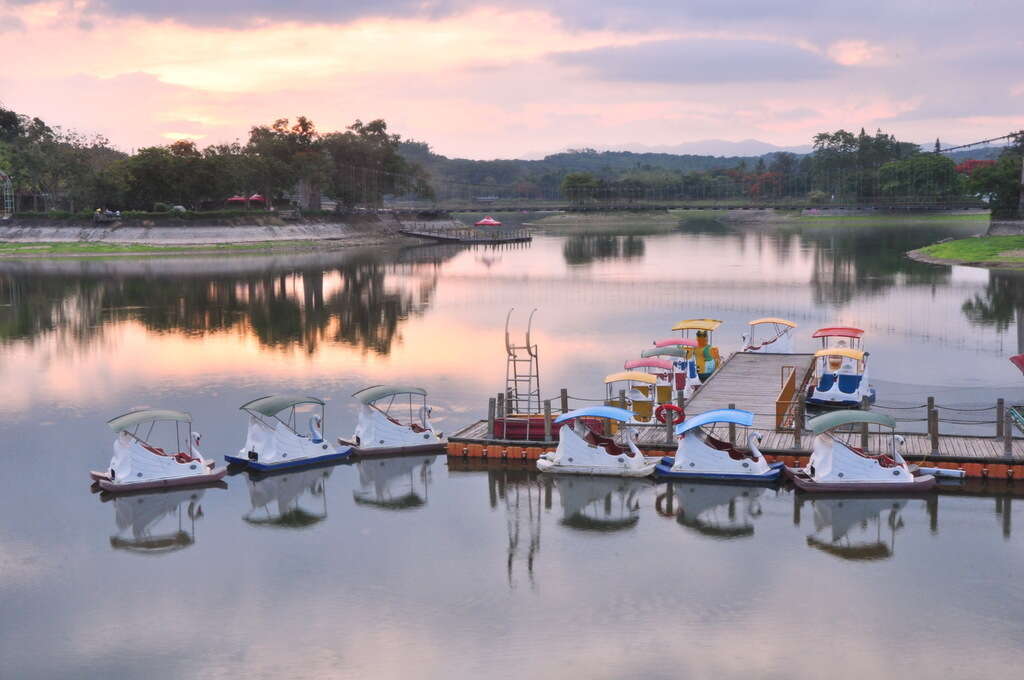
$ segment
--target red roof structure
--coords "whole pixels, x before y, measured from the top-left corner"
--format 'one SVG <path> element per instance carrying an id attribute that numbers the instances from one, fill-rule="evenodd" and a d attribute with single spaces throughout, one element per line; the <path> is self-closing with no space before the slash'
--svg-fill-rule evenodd
<path id="1" fill-rule="evenodd" d="M 502 223 L 489 216 L 487 216 L 475 223 L 475 226 L 501 226 Z"/>

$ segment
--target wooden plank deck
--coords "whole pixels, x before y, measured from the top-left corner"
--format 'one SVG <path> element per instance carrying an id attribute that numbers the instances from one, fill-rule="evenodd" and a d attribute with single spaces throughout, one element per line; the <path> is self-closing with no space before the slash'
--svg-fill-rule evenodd
<path id="1" fill-rule="evenodd" d="M 467 228 L 463 229 L 431 230 L 425 229 L 398 229 L 399 233 L 408 236 L 442 242 L 466 244 L 490 244 L 532 242 L 532 237 L 527 230 L 520 229 L 487 232 L 480 230 Z"/>

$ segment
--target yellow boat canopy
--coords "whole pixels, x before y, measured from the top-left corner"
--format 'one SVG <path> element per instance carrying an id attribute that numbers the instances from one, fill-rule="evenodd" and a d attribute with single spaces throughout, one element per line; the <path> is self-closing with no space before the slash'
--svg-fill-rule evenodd
<path id="1" fill-rule="evenodd" d="M 750 321 L 748 325 L 752 326 L 756 325 L 772 323 L 786 326 L 790 328 L 796 328 L 797 324 L 793 322 L 780 318 L 766 317 Z"/>
<path id="2" fill-rule="evenodd" d="M 704 318 L 705 319 L 691 319 L 682 321 L 673 326 L 672 330 L 676 331 L 687 330 L 692 330 L 715 331 L 723 322 L 720 320 Z"/>
<path id="3" fill-rule="evenodd" d="M 621 381 L 631 381 L 644 383 L 653 385 L 657 383 L 656 377 L 646 373 L 634 371 L 624 371 L 606 376 L 604 380 L 605 384 Z"/>
<path id="4" fill-rule="evenodd" d="M 816 357 L 820 357 L 837 356 L 850 358 L 858 361 L 862 361 L 866 353 L 860 350 L 845 348 L 832 348 L 830 349 L 826 349 L 818 350 L 815 354 Z"/>

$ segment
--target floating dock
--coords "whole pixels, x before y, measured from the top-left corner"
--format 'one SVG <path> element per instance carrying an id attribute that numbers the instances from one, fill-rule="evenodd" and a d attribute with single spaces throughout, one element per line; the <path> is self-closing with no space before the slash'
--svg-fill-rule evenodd
<path id="1" fill-rule="evenodd" d="M 803 396 L 813 375 L 814 354 L 735 353 L 694 394 L 684 408 L 691 414 L 732 407 L 748 410 L 755 414 L 752 429 L 764 435 L 759 447 L 767 458 L 794 466 L 803 466 L 811 452 L 812 434 L 804 428 Z M 930 466 L 964 470 L 968 477 L 1002 479 L 1024 478 L 1024 439 L 1013 436 L 1012 408 L 1005 415 L 1000 404 L 995 423 L 995 437 L 939 434 L 937 413 L 929 432 L 900 432 L 905 441 L 902 452 L 907 461 Z M 557 441 L 500 440 L 490 434 L 488 420 L 480 420 L 449 436 L 448 453 L 449 457 L 500 460 L 534 460 L 557 446 Z M 675 451 L 676 439 L 666 424 L 636 424 L 638 445 L 648 456 L 661 456 Z M 882 450 L 888 435 L 864 432 L 850 434 L 856 444 L 869 450 Z M 741 446 L 747 441 L 747 427 L 717 425 L 714 434 L 721 439 L 731 439 Z M 568 408 L 563 390 L 562 411 Z"/>
<path id="2" fill-rule="evenodd" d="M 528 230 L 524 228 L 507 229 L 475 228 L 436 229 L 424 227 L 398 229 L 398 232 L 404 235 L 446 243 L 454 243 L 470 245 L 475 244 L 493 244 L 531 242 L 533 237 Z"/>

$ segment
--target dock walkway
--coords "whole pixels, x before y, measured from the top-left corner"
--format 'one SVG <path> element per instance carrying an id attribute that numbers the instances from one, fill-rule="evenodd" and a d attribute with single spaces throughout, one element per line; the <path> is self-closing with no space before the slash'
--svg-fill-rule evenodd
<path id="1" fill-rule="evenodd" d="M 496 229 L 490 228 L 484 229 L 472 227 L 460 228 L 447 228 L 437 229 L 425 227 L 416 227 L 414 228 L 404 228 L 397 230 L 404 235 L 446 243 L 475 244 L 495 244 L 528 242 L 533 240 L 529 230 L 523 228 L 503 229 Z"/>

